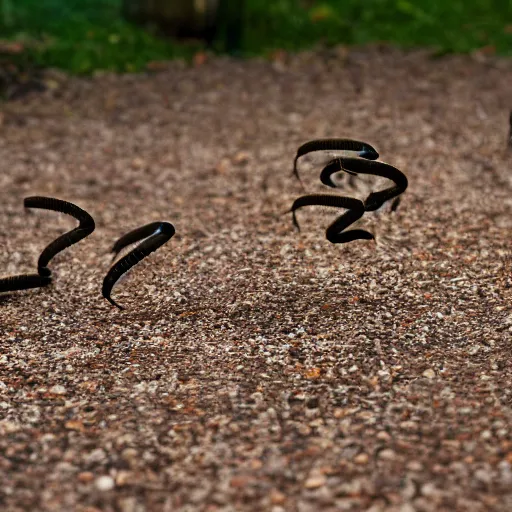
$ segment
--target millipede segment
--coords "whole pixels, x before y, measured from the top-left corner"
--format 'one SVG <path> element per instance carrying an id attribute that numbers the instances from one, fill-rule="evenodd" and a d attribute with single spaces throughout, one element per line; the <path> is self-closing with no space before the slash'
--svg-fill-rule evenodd
<path id="1" fill-rule="evenodd" d="M 305 206 L 309 206 L 316 205 L 347 209 L 348 211 L 336 219 L 326 230 L 326 238 L 332 243 L 345 243 L 356 240 L 363 239 L 370 240 L 374 238 L 372 234 L 364 230 L 358 229 L 342 232 L 347 228 L 362 217 L 365 211 L 363 202 L 357 199 L 347 197 L 322 194 L 316 194 L 301 196 L 295 200 L 290 211 L 293 215 L 292 219 L 295 227 L 300 231 L 300 227 L 297 220 L 296 214 L 296 210 Z"/>
<path id="2" fill-rule="evenodd" d="M 305 143 L 298 148 L 294 161 L 293 175 L 302 183 L 299 176 L 297 163 L 299 158 L 309 153 L 317 151 L 349 151 L 357 153 L 362 158 L 370 160 L 376 160 L 379 156 L 378 152 L 369 144 L 365 142 L 349 139 L 315 139 Z"/>
<path id="3" fill-rule="evenodd" d="M 320 179 L 323 184 L 330 187 L 336 187 L 331 178 L 333 174 L 342 171 L 356 174 L 365 174 L 383 177 L 393 181 L 395 185 L 380 191 L 370 193 L 364 202 L 365 207 L 365 211 L 374 211 L 380 208 L 385 202 L 397 197 L 407 189 L 408 181 L 405 175 L 398 169 L 388 164 L 382 162 L 365 160 L 360 158 L 340 157 L 330 162 L 321 172 Z"/>
<path id="4" fill-rule="evenodd" d="M 95 223 L 92 217 L 86 211 L 71 203 L 63 200 L 47 197 L 37 196 L 25 198 L 24 203 L 25 208 L 34 208 L 50 210 L 66 214 L 72 216 L 79 222 L 79 226 L 72 230 L 62 235 L 47 246 L 42 252 L 38 260 L 38 273 L 43 276 L 50 276 L 51 272 L 48 266 L 51 259 L 57 254 L 67 248 L 77 243 L 92 233 L 95 228 Z"/>
<path id="5" fill-rule="evenodd" d="M 174 226 L 168 222 L 154 222 L 132 230 L 122 236 L 114 245 L 112 249 L 115 258 L 122 249 L 143 239 L 136 247 L 113 265 L 108 272 L 103 281 L 102 292 L 103 297 L 113 305 L 122 310 L 124 308 L 113 300 L 111 296 L 112 291 L 118 280 L 129 270 L 138 263 L 167 242 L 174 236 L 175 232 Z"/>
<path id="6" fill-rule="evenodd" d="M 512 149 L 512 111 L 510 111 L 509 118 L 509 130 L 508 147 L 511 151 Z"/>
<path id="7" fill-rule="evenodd" d="M 44 276 L 37 274 L 27 274 L 23 275 L 18 275 L 0 279 L 0 293 L 17 291 L 48 286 L 53 279 L 49 276 Z"/>
<path id="8" fill-rule="evenodd" d="M 119 253 L 126 247 L 137 242 L 154 234 L 161 228 L 162 222 L 158 221 L 159 222 L 153 222 L 143 226 L 135 229 L 127 233 L 117 240 L 110 251 L 115 254 L 113 254 L 113 261 Z"/>

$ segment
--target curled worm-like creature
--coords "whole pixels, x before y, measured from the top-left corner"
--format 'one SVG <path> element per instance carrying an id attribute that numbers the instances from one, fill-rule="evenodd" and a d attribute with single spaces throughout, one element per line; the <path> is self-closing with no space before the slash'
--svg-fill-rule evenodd
<path id="1" fill-rule="evenodd" d="M 511 151 L 512 149 L 512 110 L 509 115 L 509 132 L 508 147 Z"/>
<path id="2" fill-rule="evenodd" d="M 297 198 L 289 211 L 293 213 L 293 224 L 300 232 L 300 228 L 296 216 L 296 210 L 305 206 L 316 205 L 348 209 L 348 211 L 336 219 L 326 230 L 326 237 L 332 244 L 345 243 L 361 239 L 371 240 L 375 237 L 366 230 L 356 229 L 344 232 L 345 229 L 362 217 L 365 211 L 363 201 L 353 198 L 320 194 L 307 195 Z"/>
<path id="3" fill-rule="evenodd" d="M 113 288 L 122 275 L 126 273 L 131 268 L 171 239 L 175 232 L 174 226 L 168 222 L 153 222 L 129 232 L 119 239 L 113 246 L 114 258 L 124 248 L 140 240 L 143 240 L 140 244 L 114 264 L 110 269 L 104 279 L 102 289 L 102 296 L 113 305 L 122 310 L 124 308 L 115 302 L 111 297 L 111 293 Z"/>
<path id="4" fill-rule="evenodd" d="M 0 279 L 0 293 L 8 292 L 44 287 L 50 284 L 52 279 L 50 276 L 44 276 L 37 274 L 26 274 L 24 275 L 18 275 Z"/>
<path id="5" fill-rule="evenodd" d="M 405 175 L 398 169 L 388 164 L 382 162 L 365 160 L 360 158 L 340 157 L 330 162 L 322 171 L 320 175 L 320 179 L 323 184 L 332 187 L 336 187 L 331 178 L 334 173 L 342 171 L 358 174 L 368 174 L 383 177 L 393 181 L 395 185 L 380 191 L 370 193 L 364 202 L 365 211 L 374 211 L 378 209 L 387 201 L 391 199 L 396 198 L 393 208 L 396 209 L 399 195 L 403 193 L 408 187 L 408 181 Z"/>
<path id="6" fill-rule="evenodd" d="M 38 273 L 42 276 L 50 276 L 51 274 L 48 264 L 53 257 L 60 252 L 83 239 L 92 233 L 95 228 L 95 223 L 93 219 L 87 212 L 75 205 L 66 201 L 48 197 L 37 196 L 33 196 L 24 199 L 24 206 L 27 208 L 37 208 L 55 211 L 69 215 L 79 221 L 78 227 L 62 235 L 47 246 L 42 252 L 38 261 Z"/>
<path id="7" fill-rule="evenodd" d="M 311 152 L 318 151 L 350 151 L 355 152 L 362 158 L 370 160 L 376 160 L 379 156 L 378 152 L 369 144 L 365 142 L 349 139 L 317 139 L 306 142 L 298 148 L 294 161 L 294 166 L 293 173 L 297 179 L 301 182 L 298 172 L 297 163 L 299 158 Z"/>
<path id="8" fill-rule="evenodd" d="M 157 222 L 153 222 L 143 226 L 135 229 L 129 232 L 116 241 L 111 250 L 113 254 L 113 259 L 117 258 L 118 253 L 128 246 L 150 236 L 158 231 L 161 226 L 162 222 L 158 220 Z"/>

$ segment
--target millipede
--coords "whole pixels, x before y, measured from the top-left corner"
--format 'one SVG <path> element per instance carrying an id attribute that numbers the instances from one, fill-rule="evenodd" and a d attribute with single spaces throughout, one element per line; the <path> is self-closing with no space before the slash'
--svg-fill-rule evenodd
<path id="1" fill-rule="evenodd" d="M 23 199 L 25 208 L 35 208 L 46 209 L 65 213 L 72 216 L 78 220 L 80 224 L 79 227 L 63 235 L 48 245 L 39 256 L 37 274 L 26 274 L 11 276 L 0 279 L 0 293 L 17 291 L 45 287 L 51 284 L 52 280 L 51 276 L 51 272 L 48 266 L 49 261 L 58 253 L 84 238 L 94 231 L 95 227 L 94 221 L 89 214 L 77 206 L 69 202 L 53 198 L 40 196 L 34 196 Z"/>
<path id="2" fill-rule="evenodd" d="M 163 222 L 154 222 L 135 229 L 127 233 L 116 241 L 111 251 L 114 253 L 114 259 L 126 247 L 142 240 L 135 248 L 123 257 L 112 266 L 103 280 L 102 293 L 103 297 L 113 305 L 122 310 L 125 309 L 111 298 L 112 291 L 118 280 L 129 270 L 138 263 L 171 239 L 175 233 L 175 228 L 171 223 L 162 221 Z"/>
<path id="3" fill-rule="evenodd" d="M 143 226 L 135 229 L 127 233 L 117 240 L 110 251 L 113 253 L 113 261 L 119 253 L 126 247 L 141 240 L 150 236 L 154 234 L 158 231 L 161 226 L 162 222 L 157 220 L 157 222 L 153 222 Z"/>
<path id="4" fill-rule="evenodd" d="M 79 226 L 68 232 L 62 235 L 48 245 L 41 253 L 38 260 L 38 274 L 44 276 L 50 276 L 51 272 L 48 266 L 49 263 L 54 256 L 65 249 L 77 243 L 92 233 L 95 228 L 95 223 L 92 217 L 84 210 L 69 202 L 55 198 L 39 196 L 33 196 L 24 199 L 24 206 L 27 208 L 33 208 L 50 210 L 66 214 L 72 216 L 79 222 Z"/>
<path id="5" fill-rule="evenodd" d="M 395 183 L 395 185 L 380 191 L 370 193 L 364 202 L 365 211 L 373 211 L 377 210 L 386 202 L 392 199 L 396 198 L 393 210 L 397 207 L 398 196 L 404 192 L 408 186 L 408 181 L 405 175 L 398 169 L 388 164 L 381 162 L 348 157 L 340 157 L 326 164 L 328 165 L 321 171 L 320 180 L 324 185 L 334 188 L 336 187 L 331 178 L 333 174 L 342 171 L 357 175 L 362 174 L 373 175 L 389 179 Z"/>
<path id="6" fill-rule="evenodd" d="M 25 274 L 23 275 L 10 276 L 0 279 L 0 293 L 17 291 L 38 288 L 47 286 L 51 283 L 52 279 L 51 277 L 38 274 Z"/>
<path id="7" fill-rule="evenodd" d="M 351 139 L 338 138 L 336 139 L 330 138 L 328 139 L 317 139 L 309 141 L 303 144 L 298 149 L 294 161 L 293 175 L 302 183 L 298 172 L 298 159 L 306 154 L 317 151 L 348 151 L 357 153 L 362 158 L 369 160 L 375 160 L 379 158 L 378 152 L 368 143 Z"/>
<path id="8" fill-rule="evenodd" d="M 313 194 L 299 197 L 294 202 L 290 210 L 294 226 L 300 231 L 300 227 L 296 217 L 296 210 L 302 207 L 313 205 L 324 206 L 347 209 L 348 211 L 343 214 L 330 224 L 326 231 L 326 237 L 328 241 L 335 244 L 342 243 L 347 243 L 356 240 L 364 239 L 369 240 L 374 239 L 374 236 L 366 230 L 359 229 L 355 229 L 348 231 L 343 231 L 362 217 L 365 211 L 364 203 L 360 200 L 354 198 L 321 194 Z"/>
<path id="9" fill-rule="evenodd" d="M 358 157 L 337 157 L 330 160 L 320 173 L 320 180 L 322 184 L 332 188 L 337 188 L 331 177 L 336 173 L 343 172 L 353 177 L 361 174 L 373 175 L 386 178 L 394 182 L 392 186 L 376 192 L 371 192 L 364 201 L 344 196 L 335 196 L 324 194 L 317 194 L 307 195 L 297 198 L 289 211 L 293 213 L 293 224 L 300 231 L 296 216 L 296 210 L 304 206 L 314 205 L 344 208 L 348 211 L 336 219 L 326 230 L 326 239 L 332 243 L 346 243 L 357 240 L 374 240 L 374 235 L 363 229 L 354 229 L 345 231 L 349 226 L 361 218 L 365 212 L 376 211 L 386 202 L 393 199 L 392 212 L 398 207 L 400 196 L 408 187 L 408 181 L 405 175 L 398 169 L 386 163 L 377 161 L 379 154 L 371 145 L 365 142 L 348 139 L 319 139 L 306 142 L 298 148 L 294 161 L 294 175 L 300 180 L 297 168 L 297 162 L 300 157 L 312 151 L 328 150 L 349 151 L 357 153 Z"/>
<path id="10" fill-rule="evenodd" d="M 508 148 L 512 150 L 512 111 L 510 111 L 509 118 L 509 131 L 508 144 Z"/>

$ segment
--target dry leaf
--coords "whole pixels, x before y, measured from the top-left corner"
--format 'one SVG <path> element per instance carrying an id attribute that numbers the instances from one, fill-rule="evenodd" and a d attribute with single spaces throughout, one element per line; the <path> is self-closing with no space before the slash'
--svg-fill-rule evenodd
<path id="1" fill-rule="evenodd" d="M 193 62 L 195 66 L 200 66 L 204 64 L 206 62 L 207 58 L 207 54 L 203 52 L 198 52 L 194 55 L 193 60 Z"/>
<path id="2" fill-rule="evenodd" d="M 85 428 L 82 422 L 77 420 L 70 420 L 65 423 L 65 428 L 69 430 L 73 430 L 81 432 L 85 432 Z"/>
<path id="3" fill-rule="evenodd" d="M 313 368 L 311 368 L 306 371 L 305 376 L 306 378 L 313 379 L 319 378 L 321 373 L 321 369 L 317 367 Z"/>

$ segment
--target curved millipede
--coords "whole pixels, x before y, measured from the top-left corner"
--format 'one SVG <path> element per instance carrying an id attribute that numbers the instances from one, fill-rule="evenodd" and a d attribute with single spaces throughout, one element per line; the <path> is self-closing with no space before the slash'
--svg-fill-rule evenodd
<path id="1" fill-rule="evenodd" d="M 168 222 L 154 222 L 135 229 L 124 235 L 113 245 L 114 258 L 124 248 L 140 240 L 146 238 L 131 251 L 112 266 L 103 280 L 102 293 L 103 297 L 113 305 L 122 310 L 124 308 L 115 302 L 111 297 L 112 290 L 118 280 L 124 274 L 131 268 L 171 239 L 175 232 L 174 226 Z"/>
<path id="2" fill-rule="evenodd" d="M 387 201 L 396 198 L 393 210 L 398 206 L 398 196 L 404 192 L 408 186 L 408 181 L 405 175 L 398 169 L 388 164 L 382 162 L 366 160 L 361 158 L 341 157 L 331 161 L 321 172 L 320 177 L 321 182 L 325 185 L 334 188 L 336 187 L 331 178 L 333 174 L 342 171 L 354 174 L 365 174 L 383 177 L 393 181 L 395 185 L 380 191 L 370 193 L 364 202 L 365 207 L 365 211 L 374 211 L 378 209 Z"/>
<path id="3" fill-rule="evenodd" d="M 509 118 L 509 133 L 508 146 L 512 151 L 512 111 L 510 111 Z"/>
<path id="4" fill-rule="evenodd" d="M 341 156 L 330 160 L 320 174 L 320 179 L 323 184 L 332 188 L 338 188 L 332 180 L 332 175 L 339 172 L 347 173 L 352 177 L 361 174 L 375 175 L 389 179 L 394 182 L 394 186 L 375 192 L 371 192 L 364 202 L 354 198 L 325 195 L 323 194 L 307 195 L 296 199 L 290 211 L 293 212 L 293 224 L 299 229 L 295 212 L 300 207 L 310 205 L 316 205 L 346 208 L 347 212 L 333 222 L 326 230 L 326 238 L 333 243 L 345 243 L 355 240 L 362 239 L 371 240 L 375 237 L 366 230 L 358 229 L 343 231 L 349 226 L 362 217 L 365 212 L 378 210 L 385 202 L 394 199 L 392 206 L 392 212 L 398 207 L 400 196 L 408 187 L 408 181 L 405 175 L 398 169 L 388 164 L 376 161 L 379 156 L 378 152 L 369 144 L 364 142 L 350 139 L 320 139 L 310 141 L 300 146 L 294 160 L 294 175 L 300 180 L 297 169 L 297 162 L 300 157 L 310 152 L 323 150 L 332 151 L 349 151 L 357 153 L 358 157 L 347 157 Z"/>
<path id="5" fill-rule="evenodd" d="M 296 210 L 305 206 L 315 205 L 342 208 L 349 210 L 336 219 L 326 230 L 326 236 L 327 240 L 334 244 L 341 243 L 347 243 L 356 240 L 364 239 L 369 240 L 374 239 L 374 236 L 366 230 L 356 229 L 344 232 L 345 229 L 362 217 L 365 211 L 364 205 L 362 201 L 354 198 L 321 194 L 316 194 L 302 196 L 296 199 L 289 211 L 293 213 L 293 224 L 300 232 L 300 228 L 296 216 Z"/>
<path id="6" fill-rule="evenodd" d="M 138 241 L 148 237 L 155 233 L 160 227 L 162 223 L 161 221 L 156 221 L 135 229 L 127 233 L 117 240 L 110 251 L 115 254 L 113 254 L 113 260 L 117 257 L 118 253 L 128 246 Z"/>
<path id="7" fill-rule="evenodd" d="M 92 233 L 95 228 L 95 223 L 92 217 L 86 211 L 71 203 L 63 200 L 48 197 L 38 196 L 33 196 L 24 199 L 24 206 L 27 208 L 37 208 L 55 211 L 69 215 L 79 221 L 78 227 L 62 235 L 47 246 L 42 252 L 38 260 L 38 273 L 42 276 L 50 276 L 51 274 L 48 264 L 53 257 L 60 252 L 83 239 Z"/>
<path id="8" fill-rule="evenodd" d="M 362 158 L 370 160 L 376 160 L 379 156 L 378 152 L 369 144 L 365 142 L 349 139 L 315 139 L 305 143 L 298 148 L 294 161 L 293 175 L 301 182 L 298 172 L 297 163 L 299 158 L 311 152 L 318 151 L 350 151 L 355 152 Z"/>
<path id="9" fill-rule="evenodd" d="M 37 274 L 26 274 L 24 275 L 18 275 L 0 279 L 0 293 L 16 291 L 36 288 L 48 286 L 53 279 L 49 276 L 45 276 Z"/>

